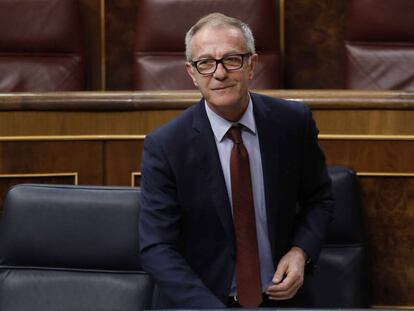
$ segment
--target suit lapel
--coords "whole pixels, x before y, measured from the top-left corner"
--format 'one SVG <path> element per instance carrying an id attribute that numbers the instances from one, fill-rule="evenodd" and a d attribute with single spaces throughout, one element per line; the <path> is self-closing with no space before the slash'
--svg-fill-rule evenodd
<path id="1" fill-rule="evenodd" d="M 273 257 L 276 253 L 277 247 L 276 227 L 277 221 L 279 219 L 278 194 L 281 188 L 280 173 L 280 141 L 282 133 L 277 118 L 270 118 L 269 115 L 271 115 L 270 110 L 263 98 L 256 94 L 251 94 L 253 103 L 255 119 L 257 128 L 261 153 L 262 166 L 264 182 L 268 230 Z"/>
<path id="2" fill-rule="evenodd" d="M 234 245 L 235 239 L 233 223 L 230 204 L 228 196 L 223 173 L 213 132 L 206 113 L 203 99 L 198 104 L 194 112 L 193 127 L 195 133 L 192 144 L 197 150 L 199 165 L 205 180 L 205 188 L 209 193 L 213 207 L 216 209 L 226 233 Z"/>

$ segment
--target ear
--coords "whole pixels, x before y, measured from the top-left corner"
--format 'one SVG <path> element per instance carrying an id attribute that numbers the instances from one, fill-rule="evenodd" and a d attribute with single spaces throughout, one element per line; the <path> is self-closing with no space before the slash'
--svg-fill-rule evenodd
<path id="1" fill-rule="evenodd" d="M 197 88 L 198 86 L 198 84 L 196 78 L 196 74 L 194 70 L 194 67 L 190 64 L 192 63 L 186 62 L 186 68 L 187 72 L 191 78 L 193 82 L 193 83 Z"/>
<path id="2" fill-rule="evenodd" d="M 249 79 L 252 80 L 254 76 L 254 71 L 256 66 L 258 62 L 258 54 L 254 53 L 250 58 L 249 65 L 248 63 L 249 73 Z"/>

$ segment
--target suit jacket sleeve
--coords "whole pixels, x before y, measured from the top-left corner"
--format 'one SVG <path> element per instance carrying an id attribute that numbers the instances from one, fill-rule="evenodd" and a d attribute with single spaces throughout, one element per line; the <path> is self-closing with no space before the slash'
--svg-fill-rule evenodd
<path id="1" fill-rule="evenodd" d="M 177 188 L 175 184 L 174 175 L 165 152 L 159 138 L 150 135 L 145 139 L 142 166 L 142 182 L 141 205 L 139 228 L 139 235 L 141 263 L 145 271 L 149 273 L 172 305 L 169 307 L 192 308 L 224 308 L 224 304 L 211 292 L 194 272 L 180 253 L 180 234 L 181 208 L 177 196 Z"/>
<path id="2" fill-rule="evenodd" d="M 308 107 L 304 105 L 305 113 L 305 120 L 301 171 L 302 171 L 299 189 L 299 201 L 300 211 L 298 217 L 298 222 L 293 241 L 293 245 L 301 247 L 310 257 L 312 262 L 316 262 L 323 244 L 328 225 L 333 218 L 333 209 L 334 203 L 331 190 L 331 182 L 325 162 L 325 157 L 318 143 L 318 130 Z"/>

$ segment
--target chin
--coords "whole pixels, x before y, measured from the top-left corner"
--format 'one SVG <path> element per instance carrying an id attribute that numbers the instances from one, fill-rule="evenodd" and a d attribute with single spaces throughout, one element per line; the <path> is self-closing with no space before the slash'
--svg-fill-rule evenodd
<path id="1" fill-rule="evenodd" d="M 215 112 L 223 116 L 223 113 L 228 114 L 226 113 L 237 111 L 240 101 L 234 98 L 226 98 L 222 97 L 220 98 L 211 98 L 211 101 L 208 101 L 212 107 Z"/>
<path id="2" fill-rule="evenodd" d="M 217 96 L 212 96 L 210 101 L 207 101 L 213 105 L 213 106 L 217 107 L 226 108 L 228 107 L 229 108 L 237 106 L 241 99 L 238 97 L 225 95 L 221 96 L 219 95 L 215 95 Z"/>

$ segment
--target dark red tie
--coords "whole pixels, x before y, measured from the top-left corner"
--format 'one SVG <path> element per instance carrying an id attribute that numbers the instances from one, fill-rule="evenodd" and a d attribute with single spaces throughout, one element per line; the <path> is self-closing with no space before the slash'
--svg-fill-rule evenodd
<path id="1" fill-rule="evenodd" d="M 241 135 L 240 127 L 233 127 L 229 131 L 230 136 L 234 143 L 231 153 L 230 165 L 233 211 L 233 219 L 235 228 L 237 252 L 236 261 L 236 280 L 238 301 L 242 307 L 254 308 L 259 306 L 262 301 L 262 296 L 259 259 L 255 217 L 248 152 L 243 143 Z"/>

